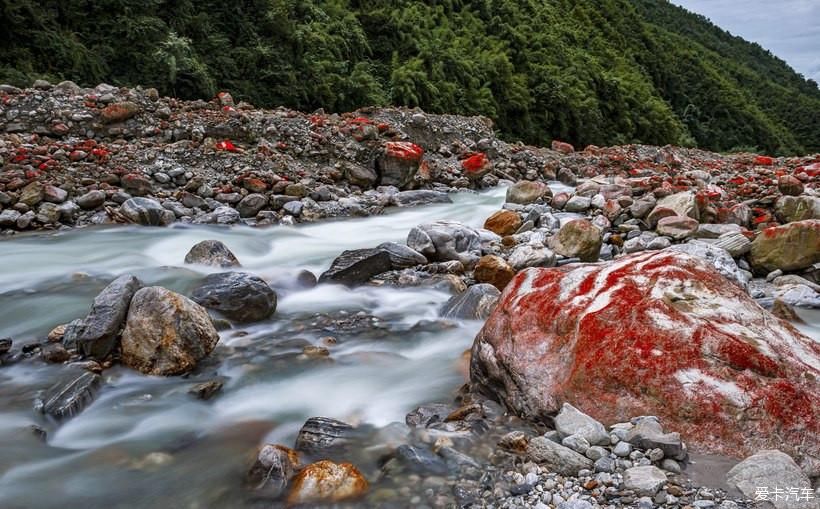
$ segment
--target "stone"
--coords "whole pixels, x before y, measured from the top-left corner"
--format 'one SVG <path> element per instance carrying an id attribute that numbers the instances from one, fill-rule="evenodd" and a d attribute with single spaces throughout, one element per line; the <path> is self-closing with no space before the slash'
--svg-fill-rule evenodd
<path id="1" fill-rule="evenodd" d="M 395 186 L 401 189 L 408 185 L 414 178 L 419 168 L 425 151 L 419 146 L 413 143 L 401 142 L 387 142 L 383 154 L 378 160 L 377 168 L 380 176 L 380 184 L 384 186 Z"/>
<path id="2" fill-rule="evenodd" d="M 391 265 L 394 270 L 398 270 L 427 264 L 428 260 L 425 256 L 407 246 L 393 242 L 385 242 L 376 247 L 378 249 L 387 252 L 390 258 Z"/>
<path id="3" fill-rule="evenodd" d="M 175 215 L 170 211 L 166 209 L 158 202 L 152 199 L 140 197 L 135 197 L 127 200 L 121 205 L 120 210 L 121 214 L 133 223 L 145 226 L 164 226 L 172 223 L 175 219 Z"/>
<path id="4" fill-rule="evenodd" d="M 698 229 L 699 225 L 698 221 L 688 217 L 678 216 L 660 218 L 657 223 L 656 228 L 657 233 L 671 238 L 674 240 L 682 240 L 694 236 Z"/>
<path id="5" fill-rule="evenodd" d="M 531 267 L 551 267 L 556 265 L 556 257 L 554 252 L 547 248 L 528 245 L 522 245 L 515 248 L 510 255 L 507 262 L 517 271 Z"/>
<path id="6" fill-rule="evenodd" d="M 804 186 L 800 180 L 791 175 L 783 175 L 778 178 L 778 189 L 783 195 L 796 196 L 803 194 Z"/>
<path id="7" fill-rule="evenodd" d="M 654 466 L 649 465 L 647 466 L 638 466 L 627 469 L 624 473 L 624 487 L 635 491 L 638 495 L 645 496 L 654 496 L 668 482 L 665 472 Z"/>
<path id="8" fill-rule="evenodd" d="M 68 337 L 64 335 L 64 342 L 76 347 L 81 354 L 99 360 L 103 360 L 113 353 L 119 345 L 119 334 L 125 322 L 130 303 L 134 295 L 142 286 L 140 281 L 132 275 L 122 275 L 105 287 L 95 298 L 90 311 L 84 319 L 79 327 L 72 328 L 72 334 Z"/>
<path id="9" fill-rule="evenodd" d="M 71 417 L 80 413 L 86 406 L 92 402 L 101 382 L 101 376 L 87 371 L 78 372 L 73 369 L 64 379 L 59 381 L 45 391 L 43 395 L 35 401 L 35 410 L 59 420 Z"/>
<path id="10" fill-rule="evenodd" d="M 575 150 L 572 144 L 557 140 L 552 140 L 551 145 L 551 149 L 554 151 L 560 152 L 564 154 L 572 154 Z"/>
<path id="11" fill-rule="evenodd" d="M 234 254 L 225 244 L 217 240 L 204 240 L 193 246 L 186 255 L 184 261 L 187 264 L 197 264 L 222 268 L 239 267 L 240 263 Z"/>
<path id="12" fill-rule="evenodd" d="M 561 444 L 567 447 L 580 454 L 585 454 L 590 447 L 590 444 L 583 436 L 576 434 L 564 437 L 561 441 Z"/>
<path id="13" fill-rule="evenodd" d="M 446 475 L 449 470 L 445 461 L 427 448 L 405 444 L 398 447 L 395 452 L 395 456 L 406 469 L 411 472 L 423 474 Z"/>
<path id="14" fill-rule="evenodd" d="M 58 187 L 51 185 L 44 185 L 44 195 L 43 199 L 47 202 L 57 204 L 63 203 L 67 198 L 68 192 Z"/>
<path id="15" fill-rule="evenodd" d="M 787 224 L 782 226 L 766 228 L 753 241 L 747 258 L 754 271 L 760 274 L 764 274 L 775 270 L 794 271 L 807 268 L 820 261 L 820 220 L 807 220 Z"/>
<path id="16" fill-rule="evenodd" d="M 469 287 L 466 291 L 452 297 L 446 302 L 441 311 L 441 316 L 445 318 L 449 318 L 475 320 L 484 320 L 489 316 L 497 301 L 500 295 L 499 290 L 494 286 L 490 284 L 477 284 Z"/>
<path id="17" fill-rule="evenodd" d="M 42 202 L 39 206 L 36 216 L 36 220 L 42 224 L 57 224 L 61 216 L 60 210 L 57 204 L 46 202 Z"/>
<path id="18" fill-rule="evenodd" d="M 493 285 L 499 290 L 503 291 L 504 288 L 515 275 L 515 271 L 503 258 L 493 255 L 486 255 L 480 258 L 474 270 L 474 277 L 478 283 L 488 283 Z"/>
<path id="19" fill-rule="evenodd" d="M 381 249 L 357 249 L 343 251 L 332 263 L 330 268 L 320 275 L 318 282 L 341 284 L 352 287 L 366 283 L 372 277 L 393 269 L 390 253 Z"/>
<path id="20" fill-rule="evenodd" d="M 350 444 L 355 431 L 353 426 L 338 420 L 322 417 L 311 417 L 304 424 L 297 437 L 295 446 L 296 450 L 313 456 L 326 454 L 330 451 L 344 451 Z"/>
<path id="21" fill-rule="evenodd" d="M 432 424 L 443 422 L 453 411 L 453 406 L 449 404 L 436 403 L 422 405 L 407 414 L 405 418 L 405 423 L 411 427 L 426 427 Z"/>
<path id="22" fill-rule="evenodd" d="M 580 469 L 593 469 L 593 462 L 584 456 L 564 446 L 544 437 L 534 437 L 527 443 L 526 455 L 529 460 L 547 467 L 551 471 L 567 476 L 577 476 Z"/>
<path id="23" fill-rule="evenodd" d="M 121 184 L 123 190 L 131 195 L 141 197 L 152 194 L 153 190 L 152 182 L 147 178 L 140 174 L 131 173 L 122 177 Z"/>
<path id="24" fill-rule="evenodd" d="M 193 221 L 194 224 L 233 224 L 239 222 L 241 217 L 240 213 L 235 209 L 229 206 L 220 206 L 211 212 L 196 217 Z"/>
<path id="25" fill-rule="evenodd" d="M 647 450 L 658 449 L 662 451 L 665 457 L 681 460 L 685 459 L 687 455 L 687 450 L 681 439 L 680 434 L 676 432 L 664 433 L 658 420 L 650 417 L 639 418 L 639 420 L 632 429 L 630 429 L 622 443 L 628 443 L 642 449 Z"/>
<path id="26" fill-rule="evenodd" d="M 374 186 L 379 177 L 373 169 L 358 165 L 351 164 L 346 166 L 344 174 L 346 179 L 353 185 L 358 186 L 364 189 L 368 189 Z"/>
<path id="27" fill-rule="evenodd" d="M 4 209 L 0 214 L 0 227 L 7 228 L 16 228 L 18 219 L 21 217 L 21 213 L 13 209 Z"/>
<path id="28" fill-rule="evenodd" d="M 100 114 L 102 122 L 107 124 L 114 123 L 123 122 L 133 117 L 140 112 L 140 108 L 136 103 L 129 101 L 123 101 L 110 104 L 103 108 Z"/>
<path id="29" fill-rule="evenodd" d="M 277 499 L 284 493 L 288 483 L 300 467 L 300 458 L 298 452 L 280 445 L 266 444 L 259 449 L 256 460 L 249 470 L 246 476 L 246 485 L 254 491 L 254 496 L 272 499 Z"/>
<path id="30" fill-rule="evenodd" d="M 594 506 L 589 502 L 585 500 L 577 499 L 566 501 L 560 503 L 557 507 L 557 509 L 594 509 Z"/>
<path id="31" fill-rule="evenodd" d="M 98 190 L 92 190 L 76 198 L 75 203 L 81 208 L 85 210 L 93 210 L 103 205 L 106 198 L 105 192 Z"/>
<path id="32" fill-rule="evenodd" d="M 814 491 L 810 480 L 790 456 L 778 450 L 762 450 L 734 466 L 726 475 L 726 480 L 728 485 L 736 488 L 748 498 L 753 500 L 757 500 L 757 490 L 763 486 L 770 495 L 766 499 L 777 509 L 818 509 L 819 505 L 816 495 L 809 500 L 795 500 L 795 496 L 786 497 L 782 496 L 774 497 L 774 488 L 796 488 L 801 495 L 805 494 L 807 489 L 810 494 Z"/>
<path id="33" fill-rule="evenodd" d="M 220 378 L 196 384 L 188 390 L 188 393 L 201 400 L 209 400 L 222 389 L 224 382 Z"/>
<path id="34" fill-rule="evenodd" d="M 215 310 L 229 319 L 241 323 L 253 322 L 267 319 L 275 312 L 277 301 L 276 293 L 266 282 L 257 276 L 248 273 L 238 272 L 226 272 L 207 275 L 202 283 L 193 290 L 191 299 L 196 303 L 206 308 Z"/>
<path id="35" fill-rule="evenodd" d="M 745 255 L 751 250 L 751 241 L 746 236 L 741 233 L 728 233 L 721 236 L 713 245 L 717 248 L 722 249 L 729 253 L 729 255 L 735 258 Z"/>
<path id="36" fill-rule="evenodd" d="M 550 269 L 525 269 L 512 280 L 472 345 L 470 375 L 473 388 L 502 403 L 511 411 L 526 419 L 545 420 L 556 414 L 565 400 L 600 422 L 623 422 L 635 415 L 656 415 L 702 450 L 734 455 L 774 444 L 792 450 L 799 446 L 820 449 L 820 444 L 808 438 L 820 434 L 820 408 L 812 404 L 813 394 L 820 393 L 820 345 L 760 307 L 743 289 L 730 283 L 708 263 L 699 258 L 669 250 L 645 252 L 594 265 L 568 265 Z M 753 419 L 737 419 L 744 414 L 757 416 Z"/>
<path id="37" fill-rule="evenodd" d="M 35 181 L 25 186 L 20 192 L 18 202 L 33 207 L 43 201 L 45 195 L 44 192 L 44 186 L 40 181 Z"/>
<path id="38" fill-rule="evenodd" d="M 328 460 L 322 460 L 307 466 L 294 477 L 287 498 L 288 505 L 315 503 L 339 502 L 352 500 L 360 498 L 366 494 L 369 487 L 368 482 L 357 468 L 349 463 L 343 463 L 337 464 Z"/>
<path id="39" fill-rule="evenodd" d="M 593 262 L 598 260 L 602 244 L 602 236 L 601 231 L 589 221 L 585 219 L 576 219 L 570 221 L 563 225 L 557 234 L 550 239 L 550 246 L 556 253 L 569 258 L 578 258 L 584 262 Z"/>
<path id="40" fill-rule="evenodd" d="M 548 199 L 552 197 L 552 191 L 546 183 L 538 181 L 521 180 L 508 187 L 506 194 L 506 202 L 524 205 L 537 202 L 542 199 Z"/>
<path id="41" fill-rule="evenodd" d="M 268 205 L 268 199 L 264 194 L 253 193 L 247 195 L 238 202 L 236 209 L 239 213 L 240 217 L 244 218 L 251 217 L 255 217 L 259 211 L 260 211 Z"/>
<path id="42" fill-rule="evenodd" d="M 671 251 L 686 254 L 697 257 L 709 263 L 722 275 L 742 288 L 746 288 L 747 278 L 729 253 L 715 244 L 711 244 L 707 242 L 695 240 L 684 244 L 675 245 L 668 248 Z"/>
<path id="43" fill-rule="evenodd" d="M 9 352 L 11 349 L 13 342 L 11 338 L 4 338 L 0 339 L 0 356 L 1 356 Z"/>
<path id="44" fill-rule="evenodd" d="M 480 152 L 478 153 L 473 153 L 461 161 L 461 166 L 464 174 L 469 180 L 478 181 L 486 175 L 493 171 L 493 164 L 485 153 Z"/>
<path id="45" fill-rule="evenodd" d="M 137 291 L 131 301 L 121 341 L 122 364 L 147 374 L 160 375 L 175 375 L 184 373 L 194 368 L 199 361 L 209 355 L 219 340 L 217 331 L 205 308 L 183 296 L 161 287 L 146 287 Z"/>
<path id="46" fill-rule="evenodd" d="M 695 194 L 691 190 L 666 196 L 657 201 L 656 208 L 660 208 L 671 209 L 677 216 L 689 217 L 697 221 L 700 221 L 700 209 Z"/>
<path id="47" fill-rule="evenodd" d="M 609 435 L 604 427 L 601 423 L 577 409 L 568 403 L 564 403 L 560 411 L 554 420 L 555 429 L 557 430 L 562 438 L 574 435 L 578 435 L 584 438 L 592 445 L 609 445 Z"/>
<path id="48" fill-rule="evenodd" d="M 781 196 L 775 203 L 774 209 L 775 215 L 781 222 L 787 223 L 812 219 L 820 219 L 820 197 L 812 196 Z"/>
<path id="49" fill-rule="evenodd" d="M 453 203 L 448 193 L 438 191 L 426 190 L 411 190 L 409 191 L 401 191 L 391 196 L 392 202 L 399 207 L 407 207 L 439 203 Z"/>
<path id="50" fill-rule="evenodd" d="M 479 233 L 474 229 L 459 222 L 442 220 L 431 223 L 423 224 L 413 228 L 409 233 L 406 242 L 408 246 L 426 256 L 432 262 L 444 262 L 457 259 L 466 265 L 472 266 L 481 255 L 481 241 Z"/>
<path id="51" fill-rule="evenodd" d="M 517 212 L 510 210 L 501 210 L 491 215 L 484 223 L 484 229 L 485 229 L 502 236 L 511 235 L 517 232 L 517 230 L 522 226 L 522 220 L 520 216 Z"/>
<path id="52" fill-rule="evenodd" d="M 581 196 L 576 194 L 576 195 L 571 196 L 564 206 L 564 210 L 568 212 L 584 212 L 588 210 L 591 206 L 591 197 Z"/>

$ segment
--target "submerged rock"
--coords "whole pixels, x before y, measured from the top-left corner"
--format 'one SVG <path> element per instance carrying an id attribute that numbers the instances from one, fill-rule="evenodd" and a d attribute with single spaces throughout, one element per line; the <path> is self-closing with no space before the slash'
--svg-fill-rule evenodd
<path id="1" fill-rule="evenodd" d="M 204 240 L 193 246 L 186 255 L 184 260 L 186 264 L 198 264 L 224 268 L 235 267 L 239 267 L 240 263 L 234 254 L 225 244 L 217 240 Z"/>
<path id="2" fill-rule="evenodd" d="M 80 373 L 74 372 L 67 378 L 58 382 L 44 392 L 42 397 L 35 402 L 35 409 L 45 414 L 58 419 L 71 417 L 81 412 L 86 406 L 92 402 L 101 381 L 101 377 L 94 373 L 84 371 Z"/>
<path id="3" fill-rule="evenodd" d="M 465 291 L 450 298 L 443 307 L 440 315 L 445 318 L 471 319 L 474 320 L 485 320 L 491 313 L 500 295 L 500 291 L 494 286 L 490 284 L 477 284 L 471 286 Z"/>
<path id="4" fill-rule="evenodd" d="M 273 289 L 263 280 L 257 276 L 251 274 L 239 272 L 227 272 L 207 275 L 202 284 L 192 292 L 192 300 L 197 303 L 207 308 L 216 310 L 227 318 L 241 323 L 259 321 L 269 318 L 275 311 L 277 303 L 277 296 Z"/>
<path id="5" fill-rule="evenodd" d="M 288 483 L 300 466 L 299 453 L 286 447 L 279 445 L 266 444 L 258 451 L 256 460 L 246 475 L 246 485 L 254 491 L 254 495 L 272 499 L 276 499 L 283 494 Z"/>
<path id="6" fill-rule="evenodd" d="M 354 286 L 366 283 L 373 276 L 389 271 L 393 268 L 391 257 L 388 251 L 380 249 L 358 249 L 343 251 L 332 263 L 330 268 L 319 277 L 319 283 L 334 283 Z"/>
<path id="7" fill-rule="evenodd" d="M 327 460 L 323 460 L 307 466 L 296 475 L 292 482 L 287 501 L 290 505 L 323 502 L 339 502 L 359 498 L 367 493 L 369 486 L 368 482 L 357 468 L 349 463 L 338 464 Z"/>

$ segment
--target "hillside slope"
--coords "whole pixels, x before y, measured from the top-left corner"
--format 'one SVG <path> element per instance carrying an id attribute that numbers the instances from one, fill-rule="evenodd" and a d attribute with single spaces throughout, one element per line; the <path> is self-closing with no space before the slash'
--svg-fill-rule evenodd
<path id="1" fill-rule="evenodd" d="M 306 110 L 348 111 L 364 105 L 404 105 L 441 113 L 480 114 L 492 117 L 505 137 L 539 144 L 556 137 L 581 145 L 640 143 L 696 145 L 718 151 L 747 147 L 778 154 L 820 152 L 820 90 L 762 48 L 731 36 L 708 22 L 662 0 L 441 0 L 437 1 L 341 0 L 243 0 L 228 3 L 209 0 L 110 0 L 106 2 L 3 0 L 0 6 L 4 29 L 0 35 L 0 81 L 25 86 L 35 78 L 70 79 L 86 86 L 100 82 L 157 87 L 162 93 L 188 98 L 208 98 L 221 89 L 260 106 L 285 106 Z"/>

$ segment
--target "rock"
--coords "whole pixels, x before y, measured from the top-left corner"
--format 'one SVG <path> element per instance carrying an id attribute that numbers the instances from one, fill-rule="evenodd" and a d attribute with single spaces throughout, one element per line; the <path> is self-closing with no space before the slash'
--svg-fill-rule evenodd
<path id="1" fill-rule="evenodd" d="M 474 229 L 458 222 L 442 220 L 417 226 L 410 231 L 406 242 L 408 246 L 426 256 L 430 261 L 443 262 L 457 259 L 466 265 L 471 265 L 481 256 L 481 242 L 479 233 Z"/>
<path id="2" fill-rule="evenodd" d="M 412 190 L 410 191 L 402 191 L 391 196 L 392 202 L 399 207 L 406 207 L 437 203 L 453 203 L 448 193 L 438 191 L 426 190 Z"/>
<path id="3" fill-rule="evenodd" d="M 42 202 L 39 206 L 36 216 L 37 221 L 43 224 L 57 224 L 61 216 L 60 210 L 56 204 L 47 202 Z"/>
<path id="4" fill-rule="evenodd" d="M 555 428 L 562 438 L 574 435 L 582 436 L 590 445 L 609 445 L 610 442 L 609 435 L 602 424 L 589 416 L 580 411 L 568 403 L 564 403 L 560 411 L 554 420 Z"/>
<path id="5" fill-rule="evenodd" d="M 51 203 L 58 204 L 62 203 L 66 200 L 68 195 L 67 191 L 55 186 L 51 185 L 44 185 L 44 201 Z"/>
<path id="6" fill-rule="evenodd" d="M 657 201 L 656 208 L 660 208 L 671 209 L 677 216 L 689 217 L 698 221 L 700 220 L 700 211 L 695 194 L 689 191 L 686 191 L 664 197 Z"/>
<path id="7" fill-rule="evenodd" d="M 527 445 L 526 452 L 526 456 L 529 460 L 547 467 L 551 471 L 567 476 L 577 476 L 579 471 L 583 469 L 591 469 L 593 466 L 593 462 L 582 455 L 570 449 L 547 438 L 539 436 L 531 439 Z"/>
<path id="8" fill-rule="evenodd" d="M 525 205 L 536 202 L 540 199 L 547 199 L 552 197 L 552 192 L 548 185 L 539 181 L 533 181 L 523 180 L 515 183 L 508 188 L 506 194 L 506 202 Z"/>
<path id="9" fill-rule="evenodd" d="M 537 247 L 529 245 L 522 245 L 515 248 L 509 257 L 508 262 L 516 271 L 531 267 L 551 267 L 555 265 L 556 261 L 556 257 L 554 252 L 544 247 Z"/>
<path id="10" fill-rule="evenodd" d="M 355 431 L 353 426 L 338 420 L 321 417 L 312 417 L 307 420 L 299 432 L 295 446 L 296 450 L 312 455 L 319 455 L 326 454 L 330 451 L 344 451 L 350 443 Z"/>
<path id="11" fill-rule="evenodd" d="M 775 203 L 775 216 L 782 222 L 787 223 L 812 219 L 820 219 L 820 198 L 813 196 L 781 196 Z"/>
<path id="12" fill-rule="evenodd" d="M 71 355 L 61 343 L 50 343 L 40 346 L 40 354 L 44 361 L 51 363 L 62 363 L 67 361 L 70 359 Z"/>
<path id="13" fill-rule="evenodd" d="M 684 254 L 666 250 L 625 256 L 614 261 L 595 265 L 569 265 L 551 269 L 525 269 L 511 281 L 474 343 L 471 358 L 471 382 L 474 388 L 505 404 L 513 412 L 527 419 L 548 419 L 558 411 L 564 401 L 571 401 L 579 410 L 602 422 L 622 422 L 636 415 L 656 414 L 703 450 L 733 454 L 776 444 L 791 449 L 807 443 L 818 449 L 820 444 L 807 438 L 820 432 L 820 408 L 810 402 L 820 389 L 820 345 L 761 308 L 742 288 L 730 284 L 706 261 Z M 756 419 L 738 419 L 742 412 Z"/>
<path id="14" fill-rule="evenodd" d="M 736 258 L 747 254 L 751 249 L 751 241 L 746 236 L 741 233 L 728 233 L 721 236 L 713 245 L 717 248 L 727 251 L 731 256 Z"/>
<path id="15" fill-rule="evenodd" d="M 405 423 L 411 427 L 426 427 L 432 424 L 443 422 L 453 411 L 453 406 L 449 404 L 437 403 L 433 403 L 420 406 L 407 414 L 405 418 Z"/>
<path id="16" fill-rule="evenodd" d="M 484 229 L 488 230 L 501 236 L 511 235 L 517 232 L 522 224 L 522 220 L 519 214 L 511 210 L 501 210 L 491 215 L 484 223 Z"/>
<path id="17" fill-rule="evenodd" d="M 239 267 L 240 263 L 236 257 L 225 244 L 217 240 L 204 240 L 193 246 L 186 255 L 184 260 L 186 264 L 197 264 L 224 268 L 235 267 Z"/>
<path id="18" fill-rule="evenodd" d="M 392 270 L 393 268 L 389 252 L 381 249 L 357 249 L 343 251 L 332 263 L 330 268 L 319 277 L 319 283 L 330 283 L 343 284 L 349 286 L 357 286 L 365 283 L 373 276 Z"/>
<path id="19" fill-rule="evenodd" d="M 645 450 L 660 449 L 666 457 L 682 460 L 686 458 L 687 450 L 681 439 L 680 434 L 676 432 L 668 433 L 664 433 L 657 419 L 649 417 L 644 417 L 639 420 L 632 429 L 630 429 L 622 443 L 628 443 Z"/>
<path id="20" fill-rule="evenodd" d="M 782 226 L 768 228 L 762 231 L 752 243 L 748 258 L 749 263 L 757 273 L 764 274 L 774 270 L 793 271 L 807 268 L 820 261 L 820 220 L 807 220 L 787 224 Z"/>
<path id="21" fill-rule="evenodd" d="M 296 451 L 280 445 L 265 444 L 258 452 L 256 460 L 246 475 L 246 484 L 254 491 L 254 495 L 275 500 L 284 493 L 288 483 L 293 476 L 296 470 L 300 468 L 300 460 L 299 455 Z"/>
<path id="22" fill-rule="evenodd" d="M 480 258 L 474 270 L 474 276 L 477 282 L 482 283 L 488 283 L 503 291 L 504 288 L 515 275 L 515 271 L 503 258 L 493 255 L 486 255 Z"/>
<path id="23" fill-rule="evenodd" d="M 356 499 L 362 497 L 367 491 L 369 486 L 367 481 L 358 469 L 350 463 L 337 464 L 328 460 L 323 460 L 307 466 L 296 475 L 292 482 L 287 501 L 288 505 L 324 502 L 338 502 Z"/>
<path id="24" fill-rule="evenodd" d="M 484 320 L 489 316 L 497 301 L 500 294 L 499 290 L 494 286 L 490 284 L 477 284 L 469 287 L 466 291 L 452 297 L 447 302 L 441 310 L 441 316 L 445 318 L 451 318 L 477 320 Z"/>
<path id="25" fill-rule="evenodd" d="M 0 227 L 7 228 L 15 228 L 18 220 L 21 216 L 19 212 L 13 209 L 4 209 L 0 214 Z"/>
<path id="26" fill-rule="evenodd" d="M 85 210 L 93 210 L 103 205 L 106 198 L 105 192 L 98 190 L 92 190 L 76 198 L 75 203 L 81 208 Z"/>
<path id="27" fill-rule="evenodd" d="M 194 224 L 233 224 L 239 222 L 241 217 L 240 213 L 235 209 L 229 206 L 221 206 L 209 213 L 203 214 L 197 217 L 193 221 Z"/>
<path id="28" fill-rule="evenodd" d="M 188 390 L 188 393 L 201 400 L 208 400 L 221 390 L 224 384 L 222 380 L 216 379 L 196 384 Z"/>
<path id="29" fill-rule="evenodd" d="M 624 487 L 635 491 L 638 495 L 647 496 L 654 496 L 668 482 L 666 475 L 663 471 L 656 467 L 649 465 L 647 466 L 638 466 L 627 469 L 624 473 Z"/>
<path id="30" fill-rule="evenodd" d="M 568 212 L 585 212 L 590 208 L 591 204 L 591 198 L 589 197 L 581 196 L 576 194 L 576 195 L 571 196 L 564 206 L 564 210 Z"/>
<path id="31" fill-rule="evenodd" d="M 729 253 L 715 244 L 710 244 L 703 241 L 690 241 L 689 243 L 672 246 L 667 250 L 675 252 L 683 253 L 700 258 L 709 263 L 723 276 L 739 285 L 741 288 L 745 288 L 747 283 L 747 278 Z"/>
<path id="32" fill-rule="evenodd" d="M 418 171 L 422 159 L 425 151 L 419 146 L 409 142 L 387 142 L 383 155 L 379 158 L 377 168 L 380 175 L 380 184 L 384 186 L 395 186 L 401 189 L 408 185 L 413 179 Z"/>
<path id="33" fill-rule="evenodd" d="M 560 152 L 564 154 L 569 154 L 573 153 L 575 149 L 571 144 L 557 140 L 553 140 L 551 143 L 551 149 L 555 151 Z"/>
<path id="34" fill-rule="evenodd" d="M 391 265 L 394 270 L 398 270 L 427 264 L 428 260 L 424 255 L 404 245 L 393 242 L 385 242 L 376 247 L 378 249 L 387 252 L 390 258 Z"/>
<path id="35" fill-rule="evenodd" d="M 282 209 L 287 213 L 295 217 L 300 216 L 303 209 L 304 205 L 302 201 L 290 201 L 283 204 Z"/>
<path id="36" fill-rule="evenodd" d="M 602 242 L 601 231 L 589 221 L 585 219 L 575 219 L 564 224 L 556 235 L 550 239 L 550 247 L 557 253 L 569 258 L 578 258 L 582 261 L 587 262 L 593 262 L 598 260 Z"/>
<path id="37" fill-rule="evenodd" d="M 33 207 L 40 203 L 44 198 L 44 187 L 42 183 L 38 181 L 35 181 L 25 186 L 20 192 L 18 202 L 26 205 L 30 207 Z"/>
<path id="38" fill-rule="evenodd" d="M 152 199 L 140 197 L 127 199 L 120 207 L 120 212 L 129 220 L 134 223 L 144 226 L 164 226 L 172 223 L 175 219 L 175 215 L 170 211 L 166 209 L 158 202 Z"/>
<path id="39" fill-rule="evenodd" d="M 105 107 L 100 113 L 101 121 L 106 124 L 113 123 L 123 122 L 135 116 L 140 110 L 138 105 L 129 101 L 124 101 L 122 102 L 112 103 Z"/>
<path id="40" fill-rule="evenodd" d="M 140 281 L 132 275 L 122 275 L 114 280 L 99 293 L 95 298 L 90 311 L 78 327 L 72 327 L 70 336 L 65 334 L 63 340 L 66 344 L 76 347 L 80 353 L 87 357 L 103 360 L 116 350 L 119 345 L 119 333 L 125 322 L 130 303 L 134 295 L 142 286 Z"/>
<path id="41" fill-rule="evenodd" d="M 798 179 L 791 175 L 784 175 L 778 178 L 778 189 L 783 195 L 798 196 L 802 194 L 804 190 L 804 184 Z"/>
<path id="42" fill-rule="evenodd" d="M 353 185 L 359 186 L 364 189 L 369 189 L 375 184 L 379 177 L 373 169 L 358 165 L 351 164 L 346 166 L 345 171 L 345 178 Z"/>
<path id="43" fill-rule="evenodd" d="M 246 196 L 237 204 L 236 209 L 239 213 L 240 217 L 246 218 L 247 217 L 255 217 L 257 213 L 267 206 L 268 200 L 264 194 L 253 193 Z"/>
<path id="44" fill-rule="evenodd" d="M 99 375 L 86 371 L 79 372 L 73 371 L 68 377 L 58 382 L 44 392 L 42 397 L 35 400 L 35 409 L 56 419 L 62 419 L 74 416 L 82 411 L 93 400 L 102 379 Z"/>
<path id="45" fill-rule="evenodd" d="M 815 494 L 810 500 L 806 500 L 805 493 L 813 494 L 811 482 L 790 456 L 778 450 L 763 450 L 749 457 L 733 467 L 727 474 L 726 479 L 728 485 L 735 487 L 748 498 L 754 500 L 760 500 L 761 487 L 767 496 L 761 500 L 768 500 L 776 509 L 816 509 L 820 506 Z M 797 500 L 794 494 L 785 498 L 789 488 L 797 488 L 798 492 L 804 499 Z M 780 496 L 774 496 L 775 488 L 785 489 Z"/>
<path id="46" fill-rule="evenodd" d="M 656 229 L 657 233 L 671 238 L 674 240 L 683 240 L 693 236 L 698 230 L 699 225 L 698 221 L 688 217 L 676 216 L 662 218 L 657 222 Z"/>
<path id="47" fill-rule="evenodd" d="M 485 153 L 481 152 L 473 154 L 461 161 L 461 166 L 465 176 L 470 180 L 477 181 L 492 172 L 493 168 L 492 163 Z"/>
<path id="48" fill-rule="evenodd" d="M 3 338 L 1 339 L 0 340 L 0 356 L 4 355 L 5 354 L 10 351 L 11 348 L 13 343 L 11 338 Z"/>
<path id="49" fill-rule="evenodd" d="M 211 319 L 205 309 L 188 298 L 161 287 L 146 287 L 136 292 L 131 302 L 121 342 L 123 364 L 147 374 L 160 375 L 175 375 L 189 371 L 195 367 L 198 361 L 210 354 L 220 338 Z"/>
<path id="50" fill-rule="evenodd" d="M 268 318 L 274 313 L 277 303 L 277 298 L 276 294 L 265 281 L 255 275 L 239 272 L 226 272 L 207 275 L 202 284 L 192 291 L 192 300 L 196 303 L 209 309 L 214 309 L 229 319 L 241 323 L 260 321 Z"/>
<path id="51" fill-rule="evenodd" d="M 132 173 L 133 174 L 128 174 L 122 177 L 121 182 L 123 190 L 131 195 L 141 197 L 152 194 L 153 190 L 152 182 L 144 176 L 140 174 Z"/>
<path id="52" fill-rule="evenodd" d="M 395 456 L 405 468 L 411 472 L 423 474 L 442 475 L 446 475 L 449 470 L 446 463 L 438 456 L 428 449 L 411 445 L 404 444 L 398 447 L 395 452 Z"/>

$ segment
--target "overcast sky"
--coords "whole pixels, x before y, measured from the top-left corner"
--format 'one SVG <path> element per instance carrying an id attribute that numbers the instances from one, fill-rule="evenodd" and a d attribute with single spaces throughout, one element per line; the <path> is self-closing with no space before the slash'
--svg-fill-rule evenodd
<path id="1" fill-rule="evenodd" d="M 704 15 L 717 25 L 733 34 L 758 43 L 789 64 L 797 71 L 807 77 L 820 82 L 820 0 L 671 0 L 672 2 L 696 13 Z"/>

